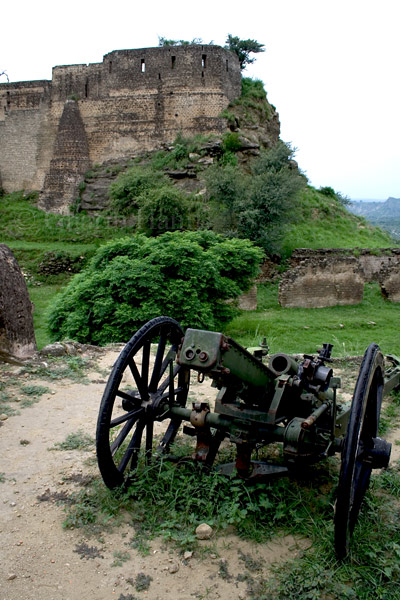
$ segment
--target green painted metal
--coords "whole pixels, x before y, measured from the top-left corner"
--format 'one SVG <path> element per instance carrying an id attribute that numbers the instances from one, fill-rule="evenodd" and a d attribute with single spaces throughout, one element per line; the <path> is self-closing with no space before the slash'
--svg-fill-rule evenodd
<path id="1" fill-rule="evenodd" d="M 273 386 L 276 375 L 271 369 L 238 344 L 234 340 L 219 333 L 202 330 L 187 329 L 177 361 L 179 364 L 198 371 L 209 373 L 214 377 L 228 378 L 232 381 L 236 380 L 253 388 L 260 388 L 264 390 Z"/>

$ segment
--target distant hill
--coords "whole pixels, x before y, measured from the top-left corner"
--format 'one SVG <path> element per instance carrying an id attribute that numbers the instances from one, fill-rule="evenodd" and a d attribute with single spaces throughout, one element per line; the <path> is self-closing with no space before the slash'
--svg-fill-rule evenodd
<path id="1" fill-rule="evenodd" d="M 371 224 L 378 226 L 387 231 L 396 239 L 400 239 L 400 198 L 389 197 L 386 201 L 353 201 L 348 205 L 348 209 L 354 214 L 358 216 L 362 216 L 368 220 Z"/>

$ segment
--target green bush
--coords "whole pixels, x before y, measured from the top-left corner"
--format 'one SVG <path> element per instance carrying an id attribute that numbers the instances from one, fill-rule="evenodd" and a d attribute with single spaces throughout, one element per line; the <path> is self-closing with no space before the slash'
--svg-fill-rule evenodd
<path id="1" fill-rule="evenodd" d="M 267 95 L 262 81 L 257 79 L 253 79 L 249 77 L 243 77 L 242 80 L 241 94 L 242 98 L 249 97 L 256 99 L 267 100 Z"/>
<path id="2" fill-rule="evenodd" d="M 148 191 L 158 188 L 161 185 L 167 185 L 168 179 L 161 173 L 157 173 L 148 168 L 139 166 L 135 166 L 118 176 L 117 180 L 111 184 L 109 191 L 111 202 L 110 206 L 111 210 L 124 215 L 132 214 L 137 211 L 141 201 Z"/>
<path id="3" fill-rule="evenodd" d="M 208 170 L 205 178 L 211 206 L 211 221 L 214 230 L 234 236 L 251 240 L 268 252 L 272 253 L 280 250 L 281 243 L 286 223 L 294 218 L 298 192 L 305 187 L 306 179 L 300 172 L 292 159 L 294 151 L 287 145 L 281 142 L 269 150 L 263 151 L 253 164 L 251 174 L 247 174 L 230 164 L 213 166 Z"/>
<path id="4" fill-rule="evenodd" d="M 187 229 L 188 211 L 188 203 L 186 195 L 178 189 L 168 186 L 164 186 L 156 190 L 149 191 L 146 197 L 142 202 L 139 210 L 138 217 L 139 230 L 147 235 L 156 236 L 169 231 Z"/>
<path id="5" fill-rule="evenodd" d="M 247 240 L 234 239 L 228 240 L 210 231 L 166 233 L 155 238 L 148 238 L 141 234 L 109 243 L 99 249 L 89 264 L 81 273 L 77 274 L 56 298 L 49 315 L 49 330 L 52 340 L 70 338 L 84 343 L 103 344 L 128 340 L 134 331 L 149 319 L 163 314 L 176 318 L 184 327 L 188 326 L 213 329 L 234 316 L 237 310 L 233 304 L 225 301 L 237 298 L 240 293 L 248 288 L 258 269 L 263 253 Z"/>
<path id="6" fill-rule="evenodd" d="M 229 132 L 231 133 L 226 133 L 223 137 L 223 148 L 224 152 L 237 152 L 241 147 L 241 143 L 239 138 L 239 134 L 236 132 Z"/>

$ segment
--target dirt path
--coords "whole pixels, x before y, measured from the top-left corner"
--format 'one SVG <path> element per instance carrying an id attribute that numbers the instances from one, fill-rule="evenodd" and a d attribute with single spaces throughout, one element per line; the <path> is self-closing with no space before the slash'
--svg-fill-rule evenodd
<path id="1" fill-rule="evenodd" d="M 106 378 L 120 350 L 114 348 L 96 355 L 96 365 L 87 375 L 89 384 L 63 379 L 55 381 L 35 380 L 32 375 L 26 376 L 18 366 L 2 365 L 1 381 L 16 377 L 19 384 L 46 385 L 49 389 L 38 402 L 1 422 L 0 433 L 0 531 L 1 537 L 0 560 L 0 600 L 56 600 L 109 599 L 130 600 L 141 598 L 156 600 L 204 598 L 229 600 L 246 597 L 246 583 L 236 581 L 236 575 L 243 569 L 238 549 L 248 556 L 262 560 L 266 571 L 271 563 L 293 556 L 299 551 L 301 544 L 289 536 L 268 545 L 255 546 L 231 535 L 200 543 L 213 545 L 212 559 L 202 560 L 196 553 L 185 559 L 175 550 L 163 548 L 160 541 L 152 541 L 150 556 L 143 557 L 129 547 L 130 558 L 120 566 L 115 566 L 115 552 L 126 552 L 133 529 L 129 524 L 122 525 L 112 533 L 105 533 L 101 545 L 92 539 L 84 540 L 81 530 L 67 530 L 62 527 L 65 514 L 62 506 L 51 500 L 78 489 L 76 481 L 98 471 L 94 461 L 86 461 L 92 454 L 80 450 L 54 451 L 54 444 L 63 442 L 68 435 L 79 431 L 94 436 L 99 405 Z M 138 592 L 134 584 L 139 574 L 151 585 Z M 226 562 L 227 571 L 235 576 L 223 578 L 220 573 L 221 560 Z"/>

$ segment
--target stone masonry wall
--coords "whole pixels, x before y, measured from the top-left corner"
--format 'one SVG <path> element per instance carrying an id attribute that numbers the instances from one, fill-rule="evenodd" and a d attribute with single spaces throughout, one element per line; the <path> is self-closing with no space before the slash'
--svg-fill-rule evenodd
<path id="1" fill-rule="evenodd" d="M 364 285 L 364 280 L 357 259 L 353 257 L 343 257 L 331 262 L 327 258 L 320 260 L 312 260 L 302 263 L 286 272 L 279 285 L 279 302 L 281 306 L 290 307 L 318 308 L 328 306 L 352 304 L 357 304 L 362 301 Z"/>
<path id="2" fill-rule="evenodd" d="M 114 51 L 104 56 L 102 63 L 62 66 L 53 67 L 52 81 L 38 81 L 0 84 L 0 177 L 6 193 L 21 189 L 42 189 L 47 178 L 42 200 L 49 210 L 64 211 L 71 201 L 71 186 L 65 185 L 60 198 L 59 178 L 48 178 L 52 160 L 60 160 L 57 148 L 60 121 L 68 100 L 75 100 L 79 109 L 76 114 L 82 121 L 82 148 L 75 147 L 74 152 L 84 157 L 80 168 L 75 169 L 76 174 L 86 168 L 87 159 L 93 164 L 134 155 L 140 152 L 159 148 L 164 143 L 171 143 L 178 133 L 189 135 L 201 133 L 221 133 L 225 127 L 225 121 L 219 117 L 222 110 L 241 93 L 241 73 L 236 55 L 218 46 L 188 46 Z M 66 164 L 66 176 L 70 184 L 71 172 Z M 51 181 L 58 182 L 52 188 Z"/>
<path id="3" fill-rule="evenodd" d="M 291 260 L 291 267 L 282 277 L 279 288 L 279 303 L 285 307 L 319 307 L 360 303 L 363 297 L 364 283 L 378 280 L 383 295 L 388 299 L 395 302 L 400 302 L 400 248 L 390 249 L 359 249 L 355 250 L 339 249 L 323 249 L 319 250 L 303 249 L 296 250 L 293 254 Z"/>

